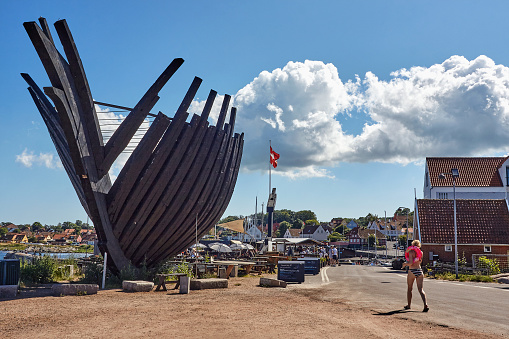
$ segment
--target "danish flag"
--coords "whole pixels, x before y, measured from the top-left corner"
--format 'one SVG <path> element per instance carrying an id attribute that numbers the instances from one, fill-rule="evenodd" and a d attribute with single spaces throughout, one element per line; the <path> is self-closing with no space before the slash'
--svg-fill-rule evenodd
<path id="1" fill-rule="evenodd" d="M 273 150 L 271 146 L 270 148 L 270 163 L 275 169 L 277 166 L 277 160 L 279 159 L 280 155 L 274 151 Z"/>

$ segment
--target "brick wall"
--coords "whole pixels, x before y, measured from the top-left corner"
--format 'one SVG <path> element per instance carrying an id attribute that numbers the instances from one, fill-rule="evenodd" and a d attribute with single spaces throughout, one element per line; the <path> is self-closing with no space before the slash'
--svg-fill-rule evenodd
<path id="1" fill-rule="evenodd" d="M 458 257 L 460 260 L 463 256 L 463 252 L 468 264 L 472 264 L 472 254 L 502 254 L 506 255 L 509 254 L 509 245 L 497 246 L 491 246 L 491 253 L 484 253 L 484 245 L 458 245 Z M 422 245 L 421 249 L 423 252 L 423 261 L 422 265 L 425 265 L 429 263 L 429 252 L 433 252 L 433 254 L 438 255 L 438 259 L 442 262 L 454 262 L 455 259 L 454 244 L 452 244 L 452 252 L 445 252 L 445 245 Z"/>

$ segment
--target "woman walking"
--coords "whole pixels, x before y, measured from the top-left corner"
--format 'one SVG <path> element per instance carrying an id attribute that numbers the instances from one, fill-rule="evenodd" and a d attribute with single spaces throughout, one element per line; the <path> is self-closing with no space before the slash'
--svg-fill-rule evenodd
<path id="1" fill-rule="evenodd" d="M 406 261 L 402 266 L 403 267 L 408 266 L 407 285 L 407 304 L 404 309 L 411 309 L 412 292 L 414 281 L 416 281 L 418 290 L 420 294 L 424 304 L 423 312 L 428 312 L 429 308 L 427 304 L 425 291 L 424 293 L 423 288 L 423 284 L 424 276 L 423 271 L 421 267 L 422 259 L 422 252 L 420 249 L 421 245 L 419 240 L 415 240 L 412 242 L 412 246 L 408 247 L 405 253 L 405 257 Z"/>

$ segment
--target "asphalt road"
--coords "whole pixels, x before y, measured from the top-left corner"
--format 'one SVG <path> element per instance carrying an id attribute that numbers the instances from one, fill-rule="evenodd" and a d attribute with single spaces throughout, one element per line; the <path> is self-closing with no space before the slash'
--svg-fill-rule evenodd
<path id="1" fill-rule="evenodd" d="M 442 281 L 431 279 L 425 279 L 424 286 L 430 308 L 428 313 L 422 313 L 423 304 L 415 285 L 414 288 L 412 309 L 407 311 L 402 309 L 406 302 L 406 273 L 402 271 L 396 271 L 382 267 L 358 265 L 344 265 L 337 267 L 324 267 L 319 275 L 306 275 L 306 281 L 300 285 L 291 285 L 297 288 L 319 288 L 323 290 L 323 300 L 336 299 L 369 308 L 375 315 L 386 316 L 394 316 L 432 323 L 442 326 L 466 329 L 507 336 L 509 332 L 509 285 L 505 284 Z"/>

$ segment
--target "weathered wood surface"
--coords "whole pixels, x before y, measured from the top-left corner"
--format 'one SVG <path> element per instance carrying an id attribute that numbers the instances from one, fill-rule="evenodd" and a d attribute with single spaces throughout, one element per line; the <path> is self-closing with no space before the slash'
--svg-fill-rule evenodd
<path id="1" fill-rule="evenodd" d="M 182 64 L 183 59 L 174 59 L 133 108 L 105 145 L 89 84 L 73 38 L 65 20 L 56 21 L 55 26 L 67 59 L 58 52 L 45 19 L 40 18 L 41 29 L 35 22 L 25 22 L 24 26 L 42 62 L 51 84 L 42 91 L 27 74 L 21 74 L 29 85 L 29 91 L 47 127 L 58 154 L 82 204 L 92 220 L 98 234 L 100 251 L 110 254 L 110 269 L 119 270 L 132 263 L 139 266 L 144 260 L 150 266 L 156 265 L 159 261 L 182 251 L 194 241 L 196 225 L 200 236 L 213 227 L 228 205 L 236 182 L 242 154 L 243 134 L 232 134 L 237 110 L 232 107 L 229 124 L 224 124 L 231 97 L 225 94 L 216 126 L 209 126 L 207 120 L 217 93 L 211 90 L 201 115 L 194 115 L 189 123 L 187 111 L 202 81 L 195 78 L 173 118 L 159 113 L 125 164 L 112 186 L 108 171 L 119 154 L 124 151 L 159 98 L 157 94 Z M 54 109 L 47 96 L 53 101 Z"/>

